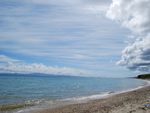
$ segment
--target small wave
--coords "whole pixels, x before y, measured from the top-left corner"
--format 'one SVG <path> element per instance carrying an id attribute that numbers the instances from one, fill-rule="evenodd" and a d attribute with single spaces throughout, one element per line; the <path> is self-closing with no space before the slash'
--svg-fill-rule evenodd
<path id="1" fill-rule="evenodd" d="M 9 104 L 7 105 L 1 105 L 0 107 L 0 111 L 7 111 L 16 109 L 21 108 L 34 106 L 34 104 Z"/>
<path id="2" fill-rule="evenodd" d="M 102 92 L 98 94 L 95 94 L 87 96 L 75 97 L 63 99 L 53 100 L 45 100 L 47 99 L 39 100 L 30 100 L 26 101 L 22 104 L 16 104 L 9 106 L 11 105 L 5 105 L 8 107 L 2 106 L 0 106 L 1 109 L 0 110 L 3 109 L 8 110 L 19 109 L 14 111 L 16 112 L 13 113 L 27 113 L 34 110 L 38 110 L 39 108 L 42 109 L 48 107 L 46 108 L 53 107 L 63 105 L 74 103 L 79 103 L 89 101 L 87 100 L 98 99 L 108 97 L 108 96 L 117 94 L 126 92 L 131 91 L 142 88 L 143 87 L 150 85 L 150 81 L 145 81 L 148 83 L 142 86 L 139 86 L 139 87 L 126 90 L 118 91 L 114 91 Z M 22 108 L 20 109 L 17 108 Z"/>
<path id="3" fill-rule="evenodd" d="M 149 86 L 150 84 L 150 80 L 143 80 L 147 82 L 147 86 Z"/>
<path id="4" fill-rule="evenodd" d="M 102 98 L 106 96 L 110 95 L 114 93 L 114 91 L 108 91 L 110 92 L 105 92 L 98 94 L 86 96 L 78 97 L 69 98 L 65 99 L 55 100 L 30 100 L 26 101 L 22 104 L 16 104 L 4 105 L 0 106 L 0 111 L 3 111 L 3 113 L 27 113 L 34 110 L 38 110 L 40 108 L 42 109 L 48 107 L 48 108 L 51 107 L 62 105 L 64 105 L 74 103 L 78 103 L 83 102 L 94 99 Z M 6 112 L 7 111 L 9 112 Z"/>
<path id="5" fill-rule="evenodd" d="M 125 90 L 119 91 L 114 94 L 117 94 L 127 92 L 136 90 L 147 86 L 150 86 L 150 81 L 146 80 L 142 80 L 146 82 L 147 83 L 143 85 L 138 87 Z M 140 80 L 141 80 L 141 79 L 140 78 Z"/>
<path id="6" fill-rule="evenodd" d="M 31 100 L 25 101 L 25 104 L 29 104 L 40 105 L 49 105 L 62 103 L 71 102 L 76 103 L 83 102 L 88 100 L 101 98 L 105 97 L 109 95 L 111 95 L 116 92 L 112 91 L 108 91 L 110 92 L 103 92 L 99 94 L 96 94 L 87 96 L 75 97 L 63 99 L 53 100 L 43 100 L 45 99 L 41 100 Z"/>

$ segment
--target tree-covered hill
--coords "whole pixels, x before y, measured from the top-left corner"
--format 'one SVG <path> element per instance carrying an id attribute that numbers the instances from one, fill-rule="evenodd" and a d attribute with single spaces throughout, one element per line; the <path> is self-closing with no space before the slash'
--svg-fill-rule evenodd
<path id="1" fill-rule="evenodd" d="M 138 75 L 138 77 L 136 78 L 141 79 L 150 79 L 150 74 L 141 74 L 143 75 Z"/>

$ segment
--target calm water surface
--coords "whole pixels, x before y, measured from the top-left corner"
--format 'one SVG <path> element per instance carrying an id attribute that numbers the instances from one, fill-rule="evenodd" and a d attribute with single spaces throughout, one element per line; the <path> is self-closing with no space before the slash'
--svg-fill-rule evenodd
<path id="1" fill-rule="evenodd" d="M 106 95 L 111 91 L 117 92 L 120 91 L 124 91 L 148 85 L 148 83 L 144 81 L 140 80 L 133 79 L 117 78 L 107 78 L 87 77 L 46 77 L 16 76 L 0 76 L 0 105 L 23 103 L 27 103 L 42 104 L 50 103 L 72 99 L 73 100 L 77 99 L 79 100 L 85 98 L 95 98 L 105 94 Z"/>

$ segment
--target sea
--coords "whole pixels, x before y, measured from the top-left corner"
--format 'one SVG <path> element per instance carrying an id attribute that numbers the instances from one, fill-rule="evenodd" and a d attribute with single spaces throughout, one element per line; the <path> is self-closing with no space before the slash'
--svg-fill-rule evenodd
<path id="1" fill-rule="evenodd" d="M 3 113 L 29 113 L 35 110 L 36 110 L 53 107 L 67 104 L 84 102 L 88 100 L 94 99 L 105 98 L 108 96 L 124 92 L 133 90 L 150 85 L 150 83 L 147 81 L 128 78 L 112 78 L 90 77 L 84 77 L 62 76 L 16 76 L 12 75 L 10 76 L 0 76 L 0 108 L 3 109 L 3 107 L 7 107 L 5 112 L 4 110 Z M 12 110 L 8 109 L 12 106 L 18 106 L 18 109 Z M 21 107 L 19 108 L 20 104 L 27 107 Z M 30 106 L 30 105 L 34 105 L 35 106 Z"/>

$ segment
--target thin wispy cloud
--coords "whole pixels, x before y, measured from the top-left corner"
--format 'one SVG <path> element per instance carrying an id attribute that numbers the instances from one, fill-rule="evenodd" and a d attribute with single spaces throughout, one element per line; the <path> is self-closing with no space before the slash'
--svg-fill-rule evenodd
<path id="1" fill-rule="evenodd" d="M 0 62 L 14 62 L 21 61 L 16 59 L 10 58 L 4 55 L 0 55 Z"/>
<path id="2" fill-rule="evenodd" d="M 133 0 L 127 3 L 122 0 L 118 2 L 114 0 L 112 4 L 110 0 L 105 1 L 103 0 L 75 0 L 69 1 L 57 0 L 32 0 L 22 1 L 16 0 L 10 1 L 6 0 L 1 2 L 0 11 L 0 25 L 1 23 L 0 32 L 0 50 L 2 55 L 11 59 L 21 60 L 19 65 L 14 63 L 13 65 L 21 66 L 21 62 L 25 62 L 24 66 L 25 65 L 40 64 L 40 63 L 47 67 L 52 67 L 57 66 L 62 68 L 66 67 L 69 69 L 79 69 L 90 70 L 93 72 L 105 70 L 100 73 L 107 73 L 106 76 L 110 76 L 108 73 L 118 73 L 111 70 L 115 69 L 113 68 L 120 70 L 119 66 L 114 65 L 118 61 L 120 62 L 118 64 L 127 67 L 127 63 L 123 63 L 123 59 L 120 61 L 121 52 L 127 45 L 124 43 L 130 34 L 130 30 L 135 33 L 140 32 L 138 33 L 143 34 L 148 33 L 149 28 L 144 24 L 148 22 L 147 19 L 141 22 L 142 16 L 148 16 L 149 13 L 143 13 L 140 16 L 140 11 L 144 11 L 148 10 L 147 8 L 143 9 L 141 4 L 141 7 L 139 2 Z M 111 19 L 120 22 L 122 26 L 121 26 L 114 21 L 109 20 Z M 116 7 L 119 7 L 122 13 L 117 12 Z M 137 19 L 136 23 L 132 22 Z M 136 24 L 136 29 L 133 28 Z M 14 62 L 9 60 L 8 60 L 8 62 Z M 148 41 L 148 38 L 144 39 Z M 50 71 L 49 74 L 53 74 Z M 129 7 L 126 9 L 127 5 Z"/>

